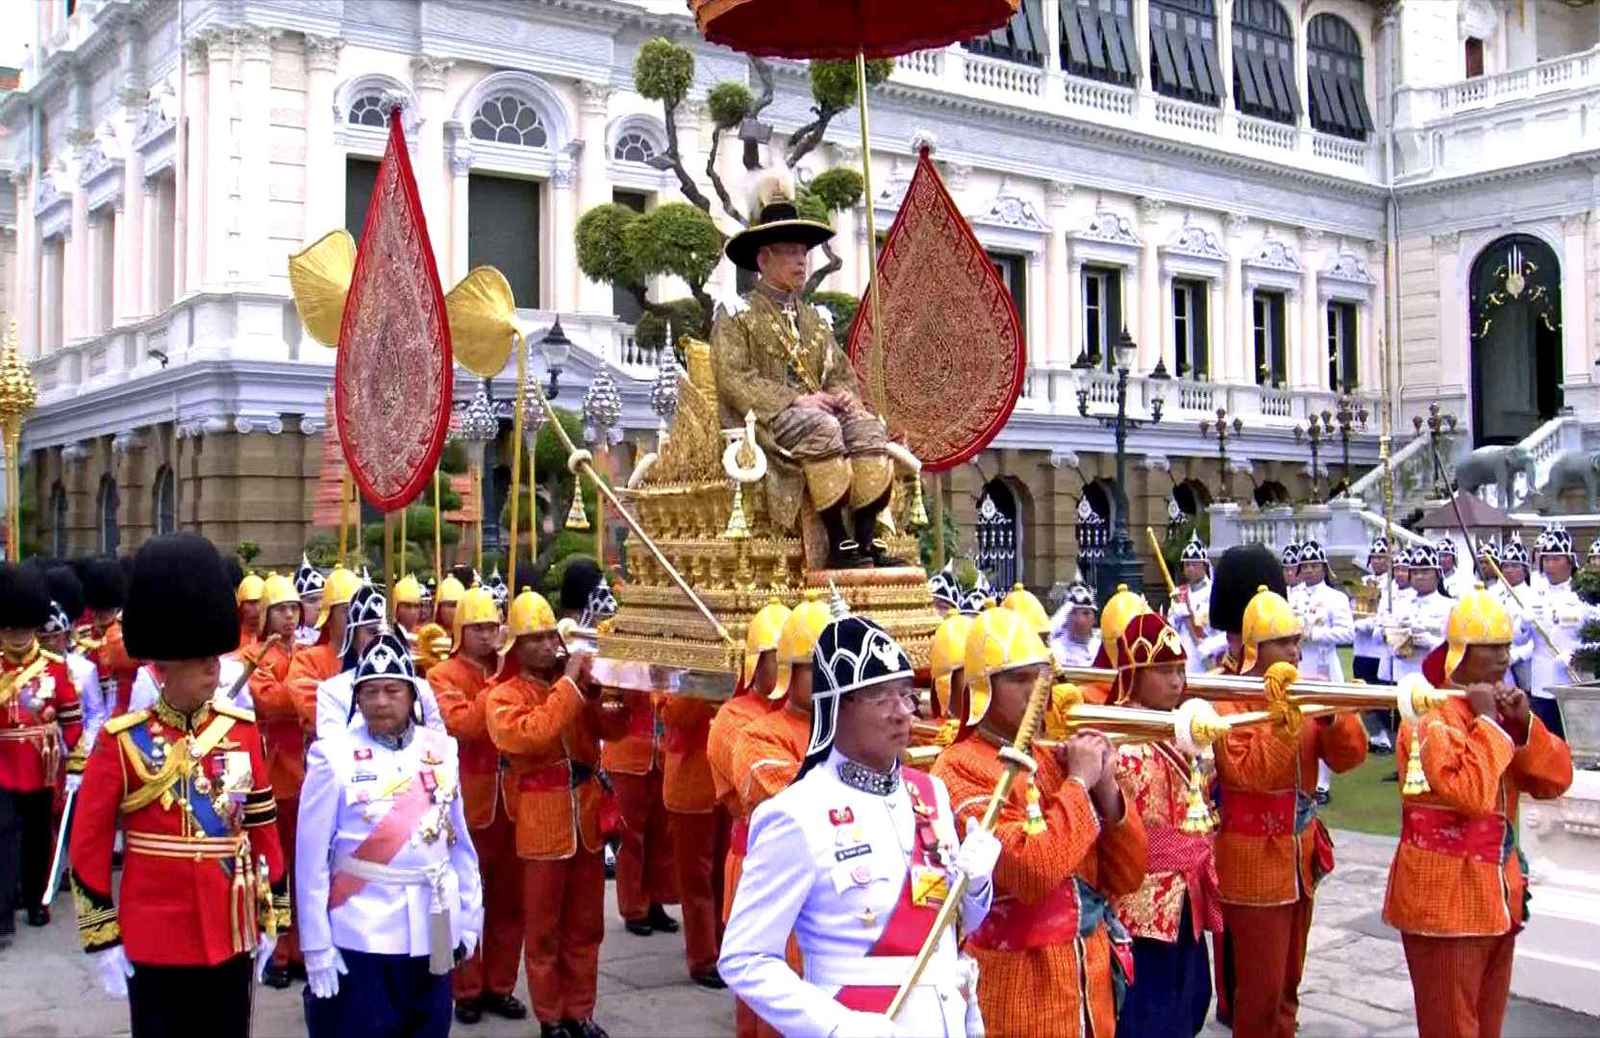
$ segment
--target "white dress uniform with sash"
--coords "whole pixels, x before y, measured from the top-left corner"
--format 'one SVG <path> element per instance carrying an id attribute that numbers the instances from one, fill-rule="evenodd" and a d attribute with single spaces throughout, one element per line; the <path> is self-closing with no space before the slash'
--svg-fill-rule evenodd
<path id="1" fill-rule="evenodd" d="M 1408 675 L 1421 672 L 1424 659 L 1433 649 L 1444 642 L 1449 615 L 1457 602 L 1435 591 L 1426 594 L 1414 593 L 1396 618 L 1397 625 L 1409 632 L 1412 649 L 1408 656 L 1395 655 L 1392 666 L 1393 681 L 1397 684 Z M 1409 555 L 1409 564 L 1413 574 L 1420 570 L 1431 569 L 1438 572 L 1437 552 L 1431 545 L 1421 544 L 1413 547 Z"/>
<path id="2" fill-rule="evenodd" d="M 799 779 L 753 813 L 744 869 L 722 945 L 719 972 L 736 995 L 785 1036 L 839 1036 L 888 1034 L 882 1014 L 901 983 L 909 979 L 912 962 L 956 876 L 957 840 L 948 792 L 937 778 L 901 766 L 885 774 L 857 763 L 832 748 L 839 696 L 911 674 L 911 663 L 883 630 L 861 617 L 845 616 L 823 630 L 813 656 L 816 679 L 811 747 Z M 975 966 L 958 957 L 956 934 L 948 930 L 894 1023 L 894 1033 L 921 1036 L 965 1036 L 977 1027 Z M 992 898 L 992 861 L 964 892 L 958 920 L 971 933 L 985 918 Z M 785 963 L 785 946 L 793 932 L 805 963 L 803 978 Z"/>
<path id="3" fill-rule="evenodd" d="M 1195 532 L 1180 553 L 1180 566 L 1192 562 L 1206 563 L 1206 576 L 1199 582 L 1180 585 L 1168 608 L 1166 621 L 1177 631 L 1185 649 L 1187 673 L 1202 674 L 1211 669 L 1217 641 L 1215 631 L 1209 624 L 1212 587 L 1211 568 L 1207 548 Z M 1221 643 L 1225 651 L 1225 637 Z"/>
<path id="4" fill-rule="evenodd" d="M 348 609 L 345 630 L 338 653 L 345 667 L 337 674 L 319 683 L 317 687 L 314 738 L 322 738 L 339 733 L 352 726 L 364 726 L 364 721 L 354 709 L 353 688 L 356 666 L 350 657 L 356 630 L 360 628 L 383 626 L 387 612 L 387 599 L 373 585 L 363 584 L 353 596 Z M 434 694 L 424 678 L 416 675 L 415 682 L 424 725 L 441 733 L 446 731 Z"/>
<path id="5" fill-rule="evenodd" d="M 1051 618 L 1050 646 L 1057 667 L 1088 668 L 1094 666 L 1101 647 L 1101 638 L 1097 624 L 1091 622 L 1089 636 L 1083 641 L 1076 640 L 1070 633 L 1070 618 L 1074 609 L 1086 609 L 1093 618 L 1098 611 L 1094 590 L 1080 581 L 1074 581 L 1067 589 L 1064 601 Z"/>
<path id="6" fill-rule="evenodd" d="M 1341 589 L 1330 586 L 1326 579 L 1328 562 L 1321 545 L 1314 540 L 1301 544 L 1301 564 L 1320 563 L 1324 566 L 1324 579 L 1314 583 L 1302 582 L 1298 610 L 1304 624 L 1304 635 L 1302 641 L 1300 671 L 1306 677 L 1338 682 L 1344 680 L 1343 666 L 1338 651 L 1339 646 L 1352 644 L 1355 634 L 1353 613 L 1348 595 Z"/>
<path id="7" fill-rule="evenodd" d="M 1530 662 L 1532 707 L 1554 734 L 1564 737 L 1564 723 L 1550 688 L 1556 685 L 1570 684 L 1577 680 L 1570 666 L 1571 657 L 1580 645 L 1578 633 L 1585 621 L 1597 615 L 1597 610 L 1582 600 L 1575 592 L 1573 579 L 1569 579 L 1558 584 L 1548 581 L 1540 592 L 1527 597 L 1531 620 L 1539 625 L 1551 641 L 1536 635 Z M 1558 524 L 1550 524 L 1540 536 L 1535 551 L 1541 565 L 1544 555 L 1564 555 L 1569 558 L 1576 573 L 1577 561 L 1570 533 Z"/>

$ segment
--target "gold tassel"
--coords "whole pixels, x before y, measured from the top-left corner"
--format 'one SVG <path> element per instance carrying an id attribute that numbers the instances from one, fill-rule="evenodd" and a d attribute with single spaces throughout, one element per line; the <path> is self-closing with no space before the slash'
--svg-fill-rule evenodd
<path id="1" fill-rule="evenodd" d="M 728 523 L 722 535 L 722 539 L 733 540 L 743 540 L 749 537 L 748 525 L 742 501 L 742 483 L 734 479 L 731 508 Z"/>
<path id="2" fill-rule="evenodd" d="M 1191 761 L 1186 812 L 1185 816 L 1180 825 L 1180 830 L 1186 834 L 1203 835 L 1211 831 L 1214 825 L 1211 811 L 1203 795 L 1204 779 L 1197 761 Z"/>
<path id="3" fill-rule="evenodd" d="M 583 505 L 580 486 L 575 483 L 571 506 L 565 521 L 565 529 L 575 531 L 586 531 L 591 528 Z"/>
<path id="4" fill-rule="evenodd" d="M 908 529 L 915 531 L 923 529 L 929 526 L 929 518 L 925 506 L 920 476 L 915 476 L 913 480 L 913 493 L 911 509 L 907 521 Z"/>
<path id="5" fill-rule="evenodd" d="M 1401 792 L 1406 796 L 1416 796 L 1428 793 L 1431 789 L 1423 769 L 1420 747 L 1422 732 L 1419 724 L 1412 731 L 1407 758 L 1405 774 Z"/>
<path id="6" fill-rule="evenodd" d="M 1026 835 L 1037 835 L 1045 832 L 1047 828 L 1046 822 L 1040 805 L 1041 795 L 1036 784 L 1030 775 L 1027 783 L 1026 794 L 1026 818 L 1024 828 Z"/>

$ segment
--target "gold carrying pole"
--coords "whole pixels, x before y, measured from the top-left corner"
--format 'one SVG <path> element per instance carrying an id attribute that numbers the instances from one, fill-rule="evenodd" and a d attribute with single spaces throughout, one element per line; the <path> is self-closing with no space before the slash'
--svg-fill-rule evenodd
<path id="1" fill-rule="evenodd" d="M 339 515 L 338 565 L 342 567 L 346 563 L 348 551 L 349 502 L 351 486 L 351 477 L 347 467 L 341 478 L 340 492 Z"/>
<path id="2" fill-rule="evenodd" d="M 856 58 L 856 72 L 862 159 L 863 188 L 865 199 L 866 236 L 869 262 L 869 303 L 872 323 L 871 364 L 869 371 L 875 412 L 880 415 L 887 415 L 885 380 L 885 360 L 882 350 L 882 334 L 877 252 L 871 170 L 870 133 L 868 115 L 866 67 L 864 52 L 859 49 Z"/>
<path id="3" fill-rule="evenodd" d="M 1158 568 L 1165 583 L 1170 598 L 1175 598 L 1178 593 L 1176 585 L 1168 567 L 1158 539 L 1152 527 L 1147 525 L 1146 529 L 1147 537 L 1153 554 L 1157 562 Z"/>
<path id="4" fill-rule="evenodd" d="M 397 578 L 394 576 L 396 569 L 395 546 L 397 527 L 397 514 L 393 511 L 384 513 L 384 558 L 383 575 L 387 592 L 385 596 L 386 606 L 386 621 L 392 625 L 394 620 L 395 599 L 393 589 Z"/>
<path id="5" fill-rule="evenodd" d="M 20 561 L 20 509 L 18 499 L 20 488 L 20 420 L 8 417 L 4 421 L 5 483 L 7 500 L 6 511 L 6 560 L 12 562 Z"/>
<path id="6" fill-rule="evenodd" d="M 396 566 L 397 579 L 407 571 L 406 565 L 409 545 L 408 538 L 408 511 L 409 505 L 403 505 L 399 510 L 399 556 Z"/>
<path id="7" fill-rule="evenodd" d="M 999 752 L 1003 769 L 981 818 L 980 825 L 986 831 L 992 832 L 1018 772 L 1025 767 L 1025 755 L 1030 747 L 1050 698 L 1050 683 L 1043 674 L 1035 685 L 1011 743 Z M 942 939 L 945 929 L 953 923 L 968 884 L 967 876 L 958 870 L 950 883 L 948 892 L 915 958 L 910 974 L 897 990 L 885 1013 L 891 1020 L 895 1017 L 918 982 Z"/>
<path id="8" fill-rule="evenodd" d="M 1439 705 L 1446 699 L 1463 697 L 1466 693 L 1455 689 L 1438 689 L 1422 684 L 1401 688 L 1295 678 L 1290 687 L 1289 702 L 1299 704 L 1321 704 L 1342 710 L 1395 709 L 1402 695 L 1410 695 L 1419 715 Z M 1267 697 L 1264 679 L 1257 677 L 1244 675 L 1203 674 L 1186 676 L 1187 696 L 1215 701 L 1238 702 L 1260 701 Z M 1109 668 L 1065 667 L 1055 670 L 1057 678 L 1075 682 L 1109 682 L 1115 679 L 1118 670 Z"/>
<path id="9" fill-rule="evenodd" d="M 629 528 L 639 539 L 674 583 L 686 596 L 719 637 L 731 647 L 738 644 L 673 565 L 653 539 L 648 535 L 621 501 L 595 470 L 589 452 L 579 449 L 572 441 L 540 385 L 536 381 L 531 386 L 547 415 L 549 424 L 554 430 L 568 455 L 567 464 L 575 476 L 581 473 L 592 483 L 598 493 L 597 502 L 608 502 Z"/>
<path id="10" fill-rule="evenodd" d="M 594 527 L 594 559 L 604 573 L 606 563 L 605 556 L 605 498 L 597 495 Z M 601 430 L 595 453 L 596 471 L 609 470 L 609 452 L 605 442 L 605 430 Z M 603 485 L 598 475 L 595 482 L 597 487 Z"/>
<path id="11" fill-rule="evenodd" d="M 944 520 L 945 509 L 943 488 L 944 472 L 931 473 L 931 480 L 933 492 L 933 550 L 932 569 L 936 572 L 942 569 L 945 564 L 947 548 L 945 543 Z"/>
<path id="12" fill-rule="evenodd" d="M 483 499 L 481 484 L 481 472 L 479 462 L 475 460 L 469 464 L 469 477 L 473 494 L 479 499 L 475 510 L 474 531 L 475 569 L 478 573 L 482 573 L 483 563 L 483 540 L 482 536 L 483 520 Z"/>
<path id="13" fill-rule="evenodd" d="M 513 441 L 512 449 L 510 523 L 507 584 L 511 598 L 515 599 L 518 593 L 517 576 L 517 548 L 519 524 L 519 501 L 521 485 L 521 464 L 523 449 L 524 410 L 526 397 L 527 355 L 523 337 L 519 332 L 514 332 L 512 347 L 516 354 L 517 379 L 512 437 Z"/>

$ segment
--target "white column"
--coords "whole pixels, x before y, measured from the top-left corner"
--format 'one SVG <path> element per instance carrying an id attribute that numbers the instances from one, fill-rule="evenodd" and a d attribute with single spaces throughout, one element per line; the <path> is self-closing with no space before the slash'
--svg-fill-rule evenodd
<path id="1" fill-rule="evenodd" d="M 126 253 L 129 247 L 129 239 L 137 236 L 130 233 L 131 224 L 125 209 L 126 194 L 115 202 L 111 210 L 104 218 L 111 221 L 111 254 L 109 266 L 101 262 L 101 270 L 108 270 L 112 281 L 111 307 L 105 321 L 107 328 L 115 327 L 122 323 L 125 315 L 131 312 L 130 303 L 135 288 L 125 276 Z"/>
<path id="2" fill-rule="evenodd" d="M 1301 112 L 1296 122 L 1298 132 L 1297 149 L 1303 154 L 1309 155 L 1312 151 L 1312 132 L 1309 113 L 1310 101 L 1308 86 L 1308 57 L 1306 33 L 1303 28 L 1294 35 L 1294 58 L 1293 73 L 1295 77 L 1295 88 L 1299 96 Z"/>
<path id="3" fill-rule="evenodd" d="M 1302 232 L 1300 258 L 1302 266 L 1300 298 L 1301 339 L 1298 352 L 1299 359 L 1298 372 L 1291 363 L 1289 385 L 1304 389 L 1324 389 L 1327 383 L 1326 333 L 1318 287 L 1317 273 L 1322 263 L 1323 233 L 1317 230 L 1307 229 Z"/>
<path id="4" fill-rule="evenodd" d="M 1224 215 L 1225 244 L 1227 255 L 1223 286 L 1223 312 L 1225 317 L 1220 348 L 1213 379 L 1254 385 L 1252 329 L 1248 316 L 1251 312 L 1242 277 L 1243 233 L 1249 222 L 1249 218 L 1234 212 Z"/>
<path id="5" fill-rule="evenodd" d="M 1139 328 L 1136 334 L 1139 347 L 1134 373 L 1145 374 L 1154 367 L 1158 358 L 1164 356 L 1160 316 L 1162 312 L 1159 262 L 1160 216 L 1166 204 L 1160 199 L 1139 198 L 1138 205 L 1142 243 L 1139 276 Z M 1143 5 L 1135 5 L 1136 10 L 1148 10 Z"/>
<path id="6" fill-rule="evenodd" d="M 1052 103 L 1064 96 L 1064 73 L 1061 61 L 1062 47 L 1060 13 L 1061 0 L 1042 0 L 1040 10 L 1046 36 L 1046 48 L 1044 73 L 1046 98 Z"/>
<path id="7" fill-rule="evenodd" d="M 611 188 L 607 173 L 608 149 L 607 132 L 609 100 L 614 90 L 607 84 L 580 80 L 578 90 L 583 147 L 577 168 L 577 211 L 579 216 L 598 206 L 611 201 Z M 578 282 L 577 308 L 584 313 L 608 314 L 612 312 L 613 297 L 610 285 L 584 277 L 580 271 L 576 275 Z"/>
<path id="8" fill-rule="evenodd" d="M 446 120 L 445 91 L 448 73 L 455 63 L 450 60 L 419 56 L 411 60 L 412 76 L 421 119 L 416 164 L 419 191 L 437 267 L 442 270 L 447 250 L 445 218 L 448 210 L 445 155 L 444 124 Z"/>
<path id="9" fill-rule="evenodd" d="M 474 155 L 463 139 L 458 137 L 452 144 L 450 158 L 451 180 L 451 215 L 449 226 L 450 242 L 449 281 L 452 285 L 466 275 L 468 267 L 469 194 L 469 175 Z"/>
<path id="10" fill-rule="evenodd" d="M 1046 221 L 1050 229 L 1047 235 L 1044 260 L 1044 291 L 1043 295 L 1045 343 L 1035 352 L 1042 362 L 1054 365 L 1070 365 L 1075 358 L 1070 341 L 1070 300 L 1072 296 L 1066 241 L 1068 221 L 1068 207 L 1073 188 L 1071 184 L 1053 181 L 1046 185 Z"/>
<path id="11" fill-rule="evenodd" d="M 1237 116 L 1233 96 L 1232 21 L 1233 0 L 1218 0 L 1216 6 L 1216 39 L 1218 51 L 1218 70 L 1222 80 L 1219 101 L 1221 116 L 1221 132 L 1224 140 L 1235 138 L 1237 131 Z"/>
<path id="12" fill-rule="evenodd" d="M 157 297 L 159 285 L 158 259 L 163 249 L 171 245 L 161 241 L 160 204 L 156 181 L 144 179 L 139 185 L 141 221 L 141 227 L 137 238 L 142 241 L 142 249 L 135 250 L 129 262 L 138 264 L 140 252 L 149 259 L 139 283 L 140 295 L 134 306 L 139 315 L 155 315 L 160 304 Z"/>
<path id="13" fill-rule="evenodd" d="M 24 358 L 37 356 L 39 339 L 37 329 L 39 306 L 37 288 L 38 251 L 37 228 L 34 222 L 31 185 L 35 182 L 24 164 L 10 176 L 15 187 L 17 211 L 16 265 L 13 274 L 12 298 L 17 316 L 18 348 Z"/>
<path id="14" fill-rule="evenodd" d="M 71 228 L 64 249 L 63 294 L 63 344 L 88 333 L 88 285 L 91 277 L 88 262 L 90 236 L 86 194 L 81 186 L 75 186 L 71 208 Z"/>
<path id="15" fill-rule="evenodd" d="M 1589 281 L 1587 239 L 1591 213 L 1585 211 L 1562 218 L 1561 225 L 1564 242 L 1562 273 L 1562 361 L 1563 383 L 1574 388 L 1591 384 L 1594 380 L 1595 369 L 1589 358 L 1591 329 L 1589 312 L 1588 289 Z"/>
<path id="16" fill-rule="evenodd" d="M 1399 364 L 1396 382 L 1403 401 L 1410 399 L 1404 388 L 1409 384 L 1433 385 L 1441 399 L 1470 394 L 1470 352 L 1468 341 L 1467 307 L 1462 301 L 1451 305 L 1441 305 L 1438 313 L 1439 333 L 1437 346 L 1431 351 L 1427 346 L 1394 351 Z M 1460 291 L 1458 273 L 1461 262 L 1459 232 L 1451 231 L 1433 235 L 1432 240 L 1436 266 L 1436 291 L 1439 300 L 1458 300 Z M 1440 404 L 1448 410 L 1456 410 L 1463 424 L 1471 426 L 1470 402 L 1463 412 L 1458 401 L 1443 400 Z M 1396 425 L 1409 421 L 1410 408 L 1396 407 Z"/>
<path id="17" fill-rule="evenodd" d="M 1211 382 L 1223 381 L 1226 361 L 1225 351 L 1229 350 L 1224 311 L 1228 304 L 1223 286 L 1212 277 L 1205 281 L 1207 323 L 1205 329 L 1207 348 L 1207 377 Z"/>
<path id="18" fill-rule="evenodd" d="M 237 47 L 237 31 L 215 30 L 207 35 L 206 147 L 203 154 L 206 168 L 205 213 L 203 224 L 203 286 L 215 288 L 227 281 L 235 268 L 231 237 L 238 218 L 232 199 L 237 174 L 234 167 L 233 138 L 233 57 Z"/>
<path id="19" fill-rule="evenodd" d="M 545 280 L 551 293 L 550 297 L 542 300 L 540 305 L 569 313 L 577 307 L 577 281 L 583 278 L 577 270 L 574 233 L 577 207 L 577 163 L 571 155 L 560 157 L 550 180 L 552 222 L 549 275 Z"/>
<path id="20" fill-rule="evenodd" d="M 128 147 L 124 161 L 124 181 L 120 205 L 123 210 L 118 217 L 116 263 L 118 287 L 118 299 L 114 315 L 114 324 L 123 324 L 148 311 L 144 306 L 144 283 L 154 276 L 154 263 L 146 263 L 146 257 L 155 255 L 145 236 L 146 222 L 145 213 L 147 198 L 144 190 L 143 157 L 137 148 Z M 142 92 L 133 91 L 124 97 L 128 137 L 131 141 L 142 110 L 140 100 Z"/>
<path id="21" fill-rule="evenodd" d="M 1066 272 L 1065 299 L 1065 310 L 1061 327 L 1064 339 L 1063 346 L 1065 353 L 1064 359 L 1067 364 L 1075 363 L 1085 346 L 1083 323 L 1082 286 L 1083 274 L 1081 258 L 1069 249 Z"/>
<path id="22" fill-rule="evenodd" d="M 1153 120 L 1155 95 L 1152 89 L 1152 81 L 1149 72 L 1149 0 L 1133 0 L 1132 24 L 1140 67 L 1135 72 L 1134 84 L 1137 90 L 1137 116 L 1142 121 Z"/>
<path id="23" fill-rule="evenodd" d="M 334 133 L 339 114 L 334 111 L 336 78 L 344 40 L 307 34 L 304 39 L 306 78 L 305 111 L 306 140 L 304 174 L 306 179 L 303 195 L 304 238 L 307 243 L 344 224 L 344 176 L 340 164 L 341 154 L 334 142 Z M 434 226 L 430 219 L 430 235 L 446 234 L 446 228 Z"/>
<path id="24" fill-rule="evenodd" d="M 240 83 L 237 101 L 243 119 L 237 141 L 239 160 L 237 182 L 237 236 L 233 254 L 234 265 L 241 282 L 263 288 L 271 275 L 283 272 L 281 256 L 275 262 L 269 244 L 270 232 L 270 136 L 259 123 L 263 114 L 271 111 L 271 73 L 273 30 L 249 26 L 239 29 Z"/>
<path id="25" fill-rule="evenodd" d="M 200 35 L 186 41 L 188 81 L 180 87 L 186 91 L 184 116 L 187 126 L 177 129 L 177 141 L 182 142 L 187 138 L 186 154 L 178 154 L 174 161 L 183 165 L 184 198 L 175 199 L 175 204 L 184 207 L 185 213 L 182 248 L 183 264 L 174 271 L 176 297 L 198 290 L 204 280 L 205 262 L 206 186 L 210 173 L 206 162 L 208 131 L 207 105 L 209 70 L 207 37 Z"/>

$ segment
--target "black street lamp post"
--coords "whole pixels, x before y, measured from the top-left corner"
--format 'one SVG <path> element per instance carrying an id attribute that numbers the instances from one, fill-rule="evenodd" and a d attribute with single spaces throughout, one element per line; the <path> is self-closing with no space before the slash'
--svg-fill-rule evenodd
<path id="1" fill-rule="evenodd" d="M 1419 435 L 1425 426 L 1429 432 L 1431 440 L 1431 450 L 1433 461 L 1434 497 L 1439 498 L 1445 497 L 1446 475 L 1443 469 L 1442 455 L 1439 450 L 1439 438 L 1447 432 L 1454 433 L 1458 421 L 1455 415 L 1442 412 L 1437 402 L 1428 404 L 1428 418 L 1413 415 L 1412 421 L 1415 430 Z"/>
<path id="2" fill-rule="evenodd" d="M 1126 488 L 1126 445 L 1128 433 L 1140 427 L 1144 422 L 1127 417 L 1127 392 L 1131 366 L 1137 354 L 1137 346 L 1124 328 L 1114 346 L 1117 414 L 1096 416 L 1102 426 L 1113 430 L 1115 447 L 1115 481 L 1113 505 L 1114 513 L 1108 553 L 1096 572 L 1097 593 L 1101 603 L 1106 602 L 1120 583 L 1135 591 L 1142 591 L 1142 570 L 1128 527 L 1129 506 Z M 1100 357 L 1089 355 L 1086 348 L 1072 366 L 1078 374 L 1078 408 L 1081 416 L 1088 417 L 1092 374 L 1099 364 Z M 1150 422 L 1157 423 L 1161 421 L 1169 375 L 1161 359 L 1149 376 Z"/>
<path id="3" fill-rule="evenodd" d="M 1237 438 L 1242 432 L 1244 425 L 1242 419 L 1236 416 L 1229 423 L 1226 408 L 1217 408 L 1215 423 L 1206 418 L 1199 421 L 1199 431 L 1204 439 L 1213 429 L 1218 444 L 1220 484 L 1223 502 L 1232 502 L 1231 480 L 1227 466 L 1227 446 L 1230 438 Z"/>
<path id="4" fill-rule="evenodd" d="M 1322 497 L 1321 486 L 1320 447 L 1322 440 L 1331 433 L 1327 423 L 1316 414 L 1309 415 L 1304 426 L 1295 426 L 1294 435 L 1297 443 L 1309 438 L 1311 453 L 1312 501 L 1320 501 Z"/>
<path id="5" fill-rule="evenodd" d="M 1369 417 L 1369 412 L 1364 402 L 1358 404 L 1347 391 L 1337 402 L 1338 410 L 1333 416 L 1338 428 L 1342 446 L 1343 492 L 1348 494 L 1351 482 L 1350 443 L 1354 431 L 1364 431 Z M 1327 412 L 1323 412 L 1326 422 Z"/>

